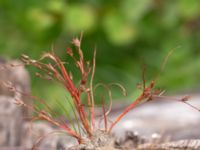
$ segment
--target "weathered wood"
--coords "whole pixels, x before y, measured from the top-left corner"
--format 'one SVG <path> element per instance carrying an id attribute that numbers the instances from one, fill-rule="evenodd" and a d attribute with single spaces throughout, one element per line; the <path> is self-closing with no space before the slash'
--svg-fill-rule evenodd
<path id="1" fill-rule="evenodd" d="M 29 149 L 25 149 L 22 147 L 1 147 L 0 150 L 27 150 Z"/>
<path id="2" fill-rule="evenodd" d="M 152 143 L 141 145 L 136 149 L 139 150 L 145 150 L 149 149 L 154 150 L 200 150 L 200 139 L 195 139 L 191 140 L 183 140 L 171 142 L 160 144 L 152 144 Z"/>

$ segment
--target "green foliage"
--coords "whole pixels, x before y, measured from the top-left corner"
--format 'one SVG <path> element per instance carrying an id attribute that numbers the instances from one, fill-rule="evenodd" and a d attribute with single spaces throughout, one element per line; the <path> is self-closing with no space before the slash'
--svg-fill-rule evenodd
<path id="1" fill-rule="evenodd" d="M 95 19 L 96 19 L 95 12 L 91 6 L 85 5 L 71 5 L 69 6 L 68 6 L 65 13 L 66 13 L 65 17 L 65 21 L 66 33 L 67 35 L 67 32 L 79 33 L 83 31 L 88 32 L 94 28 L 96 22 Z"/>
<path id="2" fill-rule="evenodd" d="M 118 45 L 128 44 L 131 43 L 136 36 L 136 31 L 134 27 L 132 26 L 121 16 L 116 12 L 115 11 L 108 13 L 104 18 L 103 22 L 104 26 L 104 29 L 108 37 L 108 38 L 113 44 Z"/>
<path id="3" fill-rule="evenodd" d="M 161 87 L 175 92 L 187 89 L 192 89 L 198 86 L 197 83 L 200 81 L 198 68 L 200 64 L 199 60 L 200 58 L 200 25 L 199 21 L 200 15 L 200 9 L 199 0 L 170 0 L 166 1 L 158 0 L 115 0 L 107 1 L 93 0 L 85 1 L 75 0 L 71 1 L 59 0 L 44 0 L 46 1 L 34 0 L 1 0 L 0 3 L 0 54 L 14 58 L 18 58 L 22 52 L 34 57 L 38 56 L 44 51 L 50 50 L 53 42 L 59 55 L 63 57 L 63 50 L 72 37 L 79 35 L 82 31 L 84 32 L 83 45 L 83 50 L 87 50 L 85 58 L 91 58 L 92 54 L 92 49 L 96 44 L 97 50 L 97 62 L 98 66 L 97 70 L 96 79 L 100 81 L 125 83 L 125 87 L 134 94 L 135 86 L 139 80 L 141 69 L 138 65 L 144 63 L 148 65 L 147 78 L 151 77 L 158 73 L 160 68 L 160 63 L 169 50 L 180 45 L 181 47 L 176 49 L 164 71 L 159 82 Z M 40 92 L 41 95 L 52 97 L 53 93 L 43 92 L 38 91 L 35 87 L 35 80 L 33 77 L 33 88 L 34 92 Z M 49 91 L 47 86 L 40 84 Z"/>

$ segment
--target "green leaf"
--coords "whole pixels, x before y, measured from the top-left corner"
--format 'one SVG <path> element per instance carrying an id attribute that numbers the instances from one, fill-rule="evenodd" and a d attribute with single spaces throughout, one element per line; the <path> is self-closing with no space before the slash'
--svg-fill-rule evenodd
<path id="1" fill-rule="evenodd" d="M 119 14 L 115 13 L 108 13 L 104 18 L 103 22 L 103 26 L 108 38 L 113 44 L 118 45 L 122 45 L 131 43 L 136 37 L 136 30 L 134 26 L 126 22 Z"/>
<path id="2" fill-rule="evenodd" d="M 75 5 L 69 5 L 68 9 L 66 10 L 65 17 L 65 26 L 67 29 L 68 30 L 72 32 L 78 33 L 82 31 L 88 31 L 93 29 L 95 24 L 96 18 L 95 12 L 94 11 L 90 6 L 82 5 L 78 5 L 73 4 Z"/>
<path id="3" fill-rule="evenodd" d="M 179 23 L 180 19 L 180 14 L 177 8 L 177 3 L 169 3 L 171 2 L 167 3 L 165 7 L 163 12 L 162 23 L 163 23 L 163 27 L 168 27 L 166 28 L 172 29 Z"/>
<path id="4" fill-rule="evenodd" d="M 65 7 L 65 2 L 62 0 L 51 0 L 51 1 L 47 3 L 47 9 L 52 12 L 57 13 L 64 13 Z"/>
<path id="5" fill-rule="evenodd" d="M 62 20 L 60 16 L 56 15 L 52 12 L 51 13 L 47 10 L 41 8 L 35 7 L 30 9 L 29 9 L 26 15 L 26 19 L 22 22 L 25 22 L 23 23 L 26 29 L 26 31 L 30 36 L 32 38 L 38 41 L 43 42 L 50 42 L 56 38 L 58 36 L 61 31 Z"/>
<path id="6" fill-rule="evenodd" d="M 28 20 L 30 24 L 29 24 L 32 28 L 33 30 L 38 32 L 41 31 L 45 30 L 47 28 L 53 27 L 52 26 L 54 23 L 53 17 L 52 16 L 41 9 L 39 8 L 33 8 L 29 10 L 27 14 L 27 20 Z"/>
<path id="7" fill-rule="evenodd" d="M 146 14 L 151 7 L 152 6 L 151 3 L 152 5 L 152 0 L 123 0 L 122 3 L 121 10 L 125 17 L 127 19 L 132 22 L 138 21 L 141 18 Z"/>
<path id="8" fill-rule="evenodd" d="M 193 18 L 198 16 L 199 15 L 200 5 L 200 1 L 198 0 L 179 0 L 179 6 L 180 12 L 184 18 Z"/>

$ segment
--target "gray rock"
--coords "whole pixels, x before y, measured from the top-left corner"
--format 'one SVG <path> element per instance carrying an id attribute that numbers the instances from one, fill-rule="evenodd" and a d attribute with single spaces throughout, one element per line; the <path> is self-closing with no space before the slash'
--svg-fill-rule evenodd
<path id="1" fill-rule="evenodd" d="M 14 65 L 19 65 L 21 63 L 18 61 L 8 61 L 2 58 L 0 58 L 0 147 L 13 147 L 20 146 L 21 144 L 22 125 L 24 121 L 24 117 L 26 117 L 30 116 L 31 112 L 28 110 L 24 108 L 18 106 L 13 102 L 15 102 L 15 98 L 18 98 L 22 100 L 26 103 L 30 104 L 31 102 L 29 98 L 18 92 L 14 92 L 4 85 L 4 83 L 12 83 L 13 86 L 18 90 L 23 93 L 30 94 L 30 87 L 29 76 L 27 72 L 23 66 L 16 66 Z"/>
<path id="2" fill-rule="evenodd" d="M 21 126 L 23 119 L 21 113 L 21 109 L 19 109 L 17 105 L 14 104 L 14 100 L 12 97 L 4 96 L 0 96 L 0 146 L 19 146 L 21 142 L 20 136 L 21 138 L 22 124 Z"/>
<path id="3" fill-rule="evenodd" d="M 152 137 L 152 134 L 157 133 L 163 136 L 163 140 L 168 139 L 172 140 L 191 139 L 196 139 L 200 137 L 199 127 L 200 121 L 200 112 L 194 109 L 183 103 L 175 101 L 169 97 L 166 99 L 159 99 L 145 104 L 137 107 L 128 113 L 115 127 L 112 131 L 119 137 L 124 135 L 125 131 L 137 131 L 140 135 L 145 136 L 149 139 Z M 191 95 L 191 99 L 188 102 L 197 107 L 200 107 L 200 103 L 199 99 L 200 95 Z M 111 119 L 115 118 L 119 112 L 111 115 Z M 177 98 L 179 96 L 174 96 Z"/>
<path id="4" fill-rule="evenodd" d="M 28 150 L 28 149 L 25 149 L 23 147 L 1 147 L 1 150 Z M 30 149 L 29 150 L 30 150 Z"/>
<path id="5" fill-rule="evenodd" d="M 26 149 L 30 149 L 36 144 L 39 139 L 43 138 L 37 147 L 42 150 L 64 150 L 76 144 L 76 141 L 72 138 L 67 135 L 63 130 L 62 133 L 60 129 L 56 129 L 54 128 L 49 124 L 48 123 L 39 121 L 39 122 L 30 123 L 30 122 L 25 123 L 23 127 L 23 139 L 22 146 L 26 148 Z"/>
<path id="6" fill-rule="evenodd" d="M 137 150 L 145 150 L 149 149 L 156 150 L 199 150 L 200 148 L 200 140 L 198 139 L 192 139 L 188 140 L 182 140 L 170 142 L 164 143 L 159 143 L 161 144 L 155 143 L 150 143 L 141 145 L 137 147 Z"/>
<path id="7" fill-rule="evenodd" d="M 14 97 L 16 93 L 8 89 L 3 83 L 9 82 L 10 83 L 15 86 L 18 90 L 27 95 L 31 94 L 30 93 L 30 82 L 29 75 L 25 68 L 21 65 L 19 64 L 23 64 L 19 61 L 14 60 L 12 61 L 7 61 L 1 58 L 0 61 L 0 95 L 2 95 Z M 24 95 L 19 95 L 22 97 L 20 97 L 25 103 L 30 104 L 31 104 L 31 100 L 28 97 Z M 23 108 L 23 111 L 24 117 L 30 116 L 31 114 L 30 110 Z"/>

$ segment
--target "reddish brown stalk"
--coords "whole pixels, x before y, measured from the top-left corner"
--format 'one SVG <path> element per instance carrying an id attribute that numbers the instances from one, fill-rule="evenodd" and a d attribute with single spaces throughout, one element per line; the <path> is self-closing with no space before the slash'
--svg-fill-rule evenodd
<path id="1" fill-rule="evenodd" d="M 19 106 L 22 106 L 34 112 L 35 113 L 39 113 L 40 112 L 39 108 L 35 107 L 37 106 L 32 106 L 25 103 L 21 100 L 19 99 L 15 99 L 15 102 L 14 103 Z"/>
<path id="2" fill-rule="evenodd" d="M 80 92 L 73 87 L 73 84 L 63 64 L 61 64 L 63 63 L 59 64 L 63 75 L 65 79 L 66 80 L 67 80 L 69 84 L 69 88 L 71 88 L 67 90 L 70 91 L 71 96 L 73 97 L 76 102 L 75 106 L 76 106 L 81 120 L 85 129 L 90 137 L 91 135 L 92 137 L 91 129 L 89 125 L 89 122 L 86 116 L 85 110 L 82 105 L 80 99 Z M 77 39 L 75 39 L 71 42 L 78 48 L 79 60 L 80 61 L 76 61 L 77 60 L 73 57 L 73 53 L 70 48 L 69 50 L 68 48 L 68 55 L 69 53 L 71 57 L 74 58 L 76 63 L 82 75 L 82 78 L 80 86 L 82 86 L 82 85 L 87 89 L 88 89 L 86 85 L 85 87 L 84 85 L 86 82 L 87 74 L 88 74 L 85 70 L 84 64 L 84 60 L 82 51 L 80 47 L 80 43 L 82 43 Z M 89 107 L 91 105 L 91 101 L 90 97 L 89 92 L 85 92 L 87 93 L 88 101 L 88 103 Z M 60 62 L 60 61 L 61 60 L 57 61 Z"/>
<path id="3" fill-rule="evenodd" d="M 92 126 L 93 124 L 94 126 L 94 119 L 93 106 L 91 106 L 92 104 L 91 99 L 93 98 L 91 94 L 91 89 L 88 88 L 87 82 L 87 78 L 90 71 L 89 63 L 87 63 L 87 72 L 85 69 L 85 64 L 83 54 L 81 48 L 81 43 L 82 35 L 79 41 L 77 38 L 76 38 L 72 40 L 72 43 L 77 47 L 77 51 L 79 55 L 79 61 L 76 60 L 73 56 L 73 52 L 69 49 L 68 48 L 68 52 L 73 59 L 74 59 L 76 63 L 76 67 L 77 66 L 81 73 L 82 77 L 80 84 L 77 91 L 79 95 L 84 91 L 86 92 L 89 109 L 91 116 Z M 87 125 L 89 125 L 88 119 L 85 117 L 84 116 L 85 120 L 85 124 L 84 127 L 85 127 L 90 137 L 91 135 L 92 134 L 88 132 L 91 132 L 91 127 Z M 85 112 L 82 112 L 80 115 L 85 115 Z M 83 107 L 82 104 L 80 104 L 81 106 L 79 107 Z M 93 129 L 94 129 L 94 127 L 93 125 Z M 84 109 L 82 110 L 84 111 Z M 89 127 L 86 127 L 87 126 Z"/>
<path id="4" fill-rule="evenodd" d="M 179 102 L 181 102 L 190 107 L 193 109 L 198 110 L 196 111 L 200 111 L 200 109 L 197 107 L 193 105 L 188 102 L 190 98 L 190 96 L 186 95 L 188 96 L 183 96 L 182 98 L 178 98 L 169 96 L 158 96 L 156 95 L 152 97 L 157 98 L 170 99 L 168 98 L 175 100 Z"/>
<path id="5" fill-rule="evenodd" d="M 84 128 L 90 137 L 92 136 L 91 130 L 89 124 L 89 123 L 86 116 L 85 109 L 84 109 L 82 104 L 81 103 L 79 95 L 77 95 L 77 92 L 75 88 L 74 87 L 70 90 L 69 90 L 72 97 L 75 101 L 75 104 L 74 102 L 77 112 L 78 110 L 78 113 L 80 117 L 82 123 L 84 127 Z M 64 67 L 63 70 L 65 70 L 64 72 L 68 73 L 66 71 Z M 69 79 L 70 81 L 70 78 Z M 75 90 L 72 90 L 73 89 Z"/>
<path id="6" fill-rule="evenodd" d="M 41 103 L 42 104 L 46 107 L 47 111 L 49 111 L 50 114 L 56 116 L 56 112 L 53 110 L 51 108 L 44 100 L 40 99 L 39 99 Z M 64 120 L 61 118 L 61 120 L 60 118 L 58 122 L 56 119 L 56 123 L 57 121 L 60 125 L 62 122 L 63 126 L 66 126 L 64 127 L 69 128 Z"/>
<path id="7" fill-rule="evenodd" d="M 155 78 L 154 81 L 157 81 L 161 74 L 161 73 L 164 69 L 167 63 L 169 58 L 176 49 L 180 48 L 180 45 L 170 50 L 164 58 L 163 62 L 162 62 L 160 67 L 161 67 L 160 71 Z"/>
<path id="8" fill-rule="evenodd" d="M 61 124 L 57 121 L 56 121 L 52 118 L 44 111 L 40 111 L 37 107 L 33 107 L 24 103 L 23 101 L 19 99 L 15 99 L 15 103 L 20 106 L 26 107 L 26 108 L 30 109 L 37 114 L 38 114 L 38 117 L 35 117 L 42 120 L 46 120 L 46 121 L 50 122 L 50 123 L 55 125 L 67 132 L 70 136 L 72 136 L 78 140 L 78 142 L 81 141 L 83 141 L 81 137 L 81 135 L 80 137 L 77 133 L 70 129 L 70 128 L 62 119 L 63 123 L 64 124 Z M 42 100 L 40 100 L 41 103 L 45 105 L 49 110 L 51 108 Z"/>
<path id="9" fill-rule="evenodd" d="M 39 100 L 52 114 L 56 115 L 56 114 L 48 105 L 45 101 L 34 96 L 32 96 L 28 94 L 22 92 L 16 89 L 15 87 L 16 86 L 10 85 L 9 84 L 4 82 L 4 85 L 8 88 L 16 93 L 21 94 L 19 95 L 23 95 L 30 98 L 34 100 Z M 40 113 L 40 109 L 35 106 L 28 105 L 23 102 L 22 100 L 18 99 L 15 98 L 15 102 L 14 102 L 16 105 L 25 107 L 30 110 L 31 110 L 36 113 L 38 114 Z M 63 119 L 61 120 L 64 125 L 65 125 L 65 121 Z M 12 88 L 10 87 L 12 86 Z"/>
<path id="10" fill-rule="evenodd" d="M 91 121 L 92 121 L 91 116 L 92 112 L 91 109 L 92 105 L 91 104 L 91 99 L 90 90 L 87 86 L 85 90 L 87 91 L 85 91 L 87 96 L 87 104 L 89 108 L 89 113 Z"/>
<path id="11" fill-rule="evenodd" d="M 77 133 L 72 130 L 71 129 L 71 128 L 66 125 L 63 125 L 59 123 L 46 114 L 47 113 L 40 112 L 38 115 L 39 118 L 47 121 L 51 123 L 67 132 L 67 133 L 75 138 L 79 141 L 82 141 L 82 139 Z"/>
<path id="12" fill-rule="evenodd" d="M 34 144 L 32 148 L 30 149 L 33 150 L 39 150 L 37 148 L 41 143 L 44 139 L 53 134 L 54 134 L 54 135 L 59 133 L 62 134 L 60 133 L 65 134 L 64 132 L 60 131 L 54 131 L 52 132 L 51 132 L 45 135 L 39 136 L 39 137 L 35 143 Z M 34 133 L 33 132 L 33 134 L 34 134 Z M 80 143 L 81 143 L 81 142 L 80 141 Z"/>
<path id="13" fill-rule="evenodd" d="M 70 135 L 77 139 L 78 141 L 82 141 L 82 139 L 77 133 L 70 129 L 70 127 L 65 124 L 63 125 L 51 118 L 45 111 L 41 111 L 37 110 L 37 108 L 30 106 L 24 103 L 22 100 L 16 99 L 15 102 L 17 105 L 26 107 L 27 108 L 33 110 L 34 113 L 35 111 L 38 115 L 37 119 L 38 118 L 42 119 L 40 120 L 45 120 L 51 123 L 51 124 L 55 124 L 54 125 L 59 127 L 65 131 Z"/>
<path id="14" fill-rule="evenodd" d="M 93 59 L 92 71 L 91 75 L 90 86 L 90 90 L 91 102 L 91 106 L 90 110 L 91 114 L 91 118 L 93 129 L 95 129 L 95 114 L 94 109 L 95 105 L 94 107 L 95 103 L 94 101 L 93 86 L 94 77 L 96 65 L 96 50 L 95 48 Z"/>
<path id="15" fill-rule="evenodd" d="M 147 67 L 143 66 L 142 75 L 143 87 L 143 91 L 144 91 L 146 86 L 145 73 L 146 68 Z"/>
<path id="16" fill-rule="evenodd" d="M 111 132 L 112 128 L 125 116 L 128 112 L 136 106 L 144 99 L 146 99 L 146 102 L 152 100 L 154 96 L 157 96 L 161 94 L 159 90 L 159 92 L 156 90 L 152 91 L 153 87 L 154 89 L 155 83 L 157 80 L 160 74 L 159 73 L 153 81 L 152 81 L 148 87 L 146 87 L 145 73 L 145 69 L 144 67 L 142 74 L 143 87 L 143 91 L 141 95 L 131 104 L 126 108 L 125 109 L 116 119 L 111 125 L 108 132 Z M 164 61 L 161 66 L 161 71 L 163 70 L 169 57 L 173 52 L 176 49 L 172 49 L 165 58 Z M 185 103 L 189 105 L 191 104 Z M 184 100 L 183 102 L 185 102 Z"/>
<path id="17" fill-rule="evenodd" d="M 104 120 L 105 132 L 107 132 L 107 117 L 105 107 L 104 100 L 104 96 L 102 96 L 102 107 Z"/>
<path id="18" fill-rule="evenodd" d="M 94 90 L 94 91 L 99 87 L 103 87 L 106 93 L 107 91 L 108 93 L 108 94 L 110 102 L 109 108 L 107 112 L 106 111 L 106 115 L 108 115 L 112 108 L 112 93 L 110 88 L 111 84 L 109 85 L 107 85 L 103 83 L 99 83 L 95 85 Z"/>
<path id="19" fill-rule="evenodd" d="M 67 90 L 72 93 L 75 92 L 73 93 L 77 93 L 76 88 L 75 88 L 73 83 L 70 78 L 70 77 L 65 68 L 65 67 L 59 58 L 55 56 L 56 60 L 56 62 L 58 65 L 61 71 L 65 81 L 66 81 L 69 86 L 66 87 L 70 88 Z"/>
<path id="20" fill-rule="evenodd" d="M 90 136 L 91 133 L 89 123 L 86 117 L 85 110 L 84 110 L 80 100 L 80 96 L 79 96 L 81 92 L 78 90 L 76 90 L 63 64 L 59 64 L 63 75 L 66 81 L 68 81 L 69 85 L 69 87 L 65 85 L 67 89 L 68 88 L 69 88 L 68 90 L 73 98 L 75 99 L 77 108 L 78 108 L 79 112 L 81 118 L 80 118 L 83 122 L 85 124 L 83 124 L 87 131 Z M 78 39 L 74 39 L 73 42 L 73 43 L 77 48 L 78 46 L 78 51 L 80 58 L 80 60 L 78 61 L 73 57 L 73 53 L 71 49 L 67 49 L 67 53 L 73 58 L 77 65 L 82 75 L 82 80 L 80 86 L 85 84 L 86 80 L 87 74 L 84 68 L 84 63 L 82 51 L 80 48 L 80 41 Z M 88 105 L 91 105 L 91 102 L 89 93 L 87 92 L 88 101 Z M 60 62 L 60 61 L 61 60 L 57 61 Z M 87 86 L 86 89 L 88 89 Z"/>
<path id="21" fill-rule="evenodd" d="M 74 101 L 75 106 L 80 118 L 85 130 L 89 136 L 90 137 L 92 136 L 91 129 L 89 122 L 86 116 L 85 110 L 82 105 L 80 99 L 80 94 L 74 85 L 68 73 L 65 68 L 64 64 L 62 62 L 59 57 L 58 58 L 55 54 L 47 53 L 43 55 L 43 57 L 39 60 L 41 60 L 47 57 L 54 61 L 56 64 L 56 65 L 61 72 L 61 75 L 59 71 L 50 64 L 44 64 L 40 62 L 33 60 L 32 60 L 28 57 L 24 55 L 23 56 L 23 60 L 26 64 L 30 64 L 38 68 L 46 73 L 48 73 L 48 75 L 51 75 L 52 72 L 53 78 L 57 79 L 60 83 L 64 85 L 67 90 L 70 94 Z M 80 62 L 83 58 L 83 56 L 80 56 Z M 81 73 L 83 75 L 84 68 L 83 70 L 82 68 Z M 83 63 L 82 61 L 81 66 Z M 81 67 L 83 67 L 82 65 Z M 81 69 L 80 67 L 79 69 Z"/>
<path id="22" fill-rule="evenodd" d="M 113 101 L 112 93 L 111 90 L 111 86 L 114 86 L 120 88 L 121 91 L 119 91 L 123 94 L 122 95 L 126 96 L 127 94 L 126 90 L 121 84 L 117 83 L 110 83 L 108 87 L 108 92 L 110 104 L 109 103 L 109 108 L 106 113 L 106 116 L 108 116 L 112 109 Z"/>
<path id="23" fill-rule="evenodd" d="M 63 64 L 62 63 L 60 64 L 61 70 L 62 72 L 64 77 L 68 82 L 70 86 L 70 89 L 68 90 L 70 93 L 72 97 L 73 98 L 74 98 L 77 109 L 78 112 L 81 120 L 85 129 L 90 137 L 92 136 L 91 130 L 89 124 L 89 123 L 86 116 L 85 111 L 80 101 L 80 98 L 78 94 L 77 96 L 77 92 L 67 72 Z"/>
<path id="24" fill-rule="evenodd" d="M 146 99 L 146 94 L 145 96 L 143 92 L 135 101 L 126 108 L 124 110 L 115 120 L 111 125 L 108 131 L 110 133 L 113 128 L 122 118 L 123 117 L 131 110 L 135 107 L 138 105 L 136 104 L 139 104 L 145 97 Z"/>
<path id="25" fill-rule="evenodd" d="M 74 137 L 79 141 L 82 141 L 82 139 L 77 133 L 72 130 L 65 124 L 63 125 L 51 118 L 47 113 L 43 111 L 39 111 L 38 108 L 33 107 L 24 103 L 22 100 L 18 99 L 16 99 L 15 102 L 17 105 L 21 105 L 27 108 L 32 110 L 32 111 L 37 113 L 38 114 L 38 118 L 45 120 L 51 123 L 51 124 L 55 124 L 54 125 L 59 127 L 66 131 L 68 134 Z M 43 105 L 44 103 L 46 107 L 48 107 L 44 101 Z"/>
<path id="26" fill-rule="evenodd" d="M 94 88 L 94 90 L 98 89 L 96 88 L 102 86 L 108 93 L 110 103 L 107 111 L 105 111 L 105 116 L 104 116 L 104 113 L 103 116 L 102 115 L 99 122 L 101 122 L 104 118 L 105 120 L 105 117 L 106 117 L 109 122 L 107 115 L 108 116 L 112 109 L 112 103 L 113 99 L 111 90 L 111 86 L 115 86 L 119 88 L 120 88 L 120 89 L 125 97 L 126 93 L 127 94 L 125 89 L 121 84 L 117 83 L 111 83 L 108 85 L 102 83 L 98 83 Z"/>
<path id="27" fill-rule="evenodd" d="M 198 111 L 200 111 L 200 109 L 197 107 L 191 104 L 186 101 L 180 101 L 183 102 L 185 104 Z"/>
<path id="28" fill-rule="evenodd" d="M 148 87 L 143 87 L 145 88 L 140 96 L 132 103 L 127 107 L 124 110 L 115 120 L 111 125 L 108 131 L 110 133 L 114 126 L 125 116 L 128 112 L 134 108 L 139 104 L 140 104 L 141 101 L 145 99 L 146 102 L 152 100 L 152 96 L 155 94 L 155 91 L 157 92 L 156 90 L 154 91 L 152 91 L 154 87 L 155 83 L 155 81 L 152 81 Z"/>

